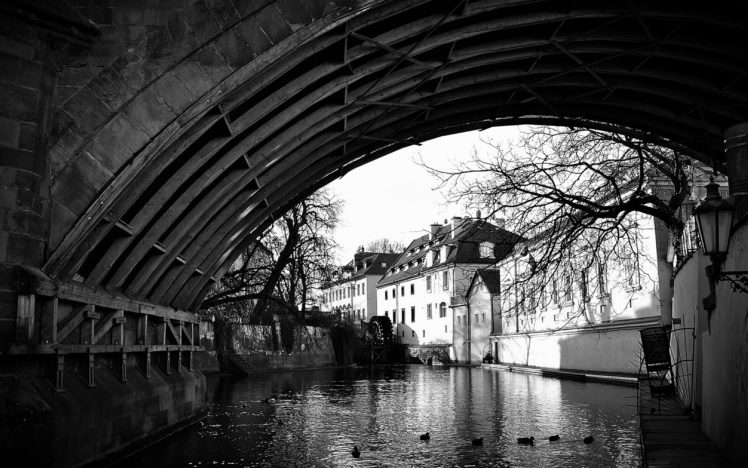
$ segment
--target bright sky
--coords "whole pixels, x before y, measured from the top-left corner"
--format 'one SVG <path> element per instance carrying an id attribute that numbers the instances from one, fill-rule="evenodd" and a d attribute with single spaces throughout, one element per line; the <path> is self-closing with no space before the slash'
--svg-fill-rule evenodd
<path id="1" fill-rule="evenodd" d="M 407 244 L 413 239 L 428 232 L 430 223 L 443 221 L 454 216 L 464 216 L 468 214 L 462 206 L 446 206 L 443 192 L 435 190 L 439 182 L 416 162 L 421 156 L 428 165 L 439 167 L 450 167 L 451 163 L 469 159 L 474 147 L 481 153 L 491 150 L 481 139 L 499 142 L 516 139 L 519 127 L 498 127 L 480 131 L 469 132 L 439 138 L 400 150 L 354 170 L 328 185 L 345 203 L 336 237 L 339 247 L 337 254 L 341 264 L 350 261 L 357 248 L 377 239 L 386 238 Z"/>

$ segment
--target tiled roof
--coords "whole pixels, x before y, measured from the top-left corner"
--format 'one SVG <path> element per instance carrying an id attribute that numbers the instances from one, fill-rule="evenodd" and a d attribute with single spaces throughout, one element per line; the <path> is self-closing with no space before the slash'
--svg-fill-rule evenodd
<path id="1" fill-rule="evenodd" d="M 476 271 L 476 277 L 480 277 L 491 295 L 500 295 L 500 271 L 495 269 L 481 269 Z M 476 281 L 474 277 L 473 282 Z M 472 289 L 472 283 L 471 286 Z"/>
<path id="2" fill-rule="evenodd" d="M 419 275 L 424 271 L 433 269 L 448 264 L 483 264 L 490 265 L 502 259 L 511 253 L 514 244 L 522 240 L 519 236 L 496 226 L 485 221 L 467 218 L 459 222 L 453 238 L 452 233 L 452 224 L 446 224 L 439 227 L 433 237 L 429 234 L 414 239 L 405 251 L 392 266 L 396 270 L 384 277 L 378 282 L 378 286 L 384 286 L 402 281 Z M 481 258 L 480 253 L 480 244 L 485 241 L 494 243 L 494 255 L 490 258 Z M 429 249 L 434 252 L 433 264 L 430 268 L 425 268 L 425 258 Z M 446 248 L 446 258 L 441 258 L 441 248 L 444 244 Z M 407 269 L 399 268 L 407 265 Z"/>
<path id="3" fill-rule="evenodd" d="M 357 252 L 353 260 L 344 267 L 351 270 L 355 269 L 355 262 L 358 261 L 365 263 L 370 260 L 370 264 L 367 268 L 362 268 L 355 272 L 349 277 L 339 279 L 322 286 L 327 288 L 335 285 L 347 283 L 361 278 L 367 276 L 382 276 L 387 270 L 397 259 L 401 255 L 398 253 L 387 253 Z M 382 266 L 383 262 L 387 266 Z"/>

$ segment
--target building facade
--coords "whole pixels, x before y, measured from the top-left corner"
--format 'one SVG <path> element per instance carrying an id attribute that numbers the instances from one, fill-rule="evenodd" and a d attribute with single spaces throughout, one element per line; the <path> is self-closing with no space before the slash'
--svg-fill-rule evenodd
<path id="1" fill-rule="evenodd" d="M 398 341 L 413 346 L 450 346 L 450 359 L 456 359 L 453 347 L 456 322 L 453 307 L 465 295 L 475 272 L 479 269 L 495 263 L 510 253 L 518 237 L 495 224 L 476 218 L 453 217 L 451 222 L 430 225 L 429 233 L 413 240 L 403 253 L 386 272 L 377 285 L 377 315 L 388 316 L 393 322 Z"/>
<path id="2" fill-rule="evenodd" d="M 338 270 L 330 282 L 323 285 L 321 293 L 321 311 L 337 314 L 341 320 L 354 321 L 367 321 L 372 316 L 376 315 L 377 305 L 376 284 L 390 265 L 400 256 L 396 253 L 365 252 L 362 247 L 354 256 L 353 260 Z"/>
<path id="3" fill-rule="evenodd" d="M 672 270 L 669 261 L 669 230 L 660 222 L 648 216 L 634 214 L 637 230 L 628 234 L 634 240 L 629 246 L 628 255 L 617 254 L 615 259 L 608 258 L 604 261 L 591 260 L 582 264 L 561 263 L 539 284 L 534 284 L 528 273 L 533 267 L 533 246 L 530 242 L 494 266 L 499 283 L 497 289 L 501 291 L 498 306 L 494 308 L 490 338 L 492 354 L 499 363 L 560 369 L 634 373 L 640 369 L 640 330 L 669 321 L 671 289 L 669 282 Z M 474 298 L 468 297 L 467 301 L 488 301 L 487 293 L 476 289 Z"/>

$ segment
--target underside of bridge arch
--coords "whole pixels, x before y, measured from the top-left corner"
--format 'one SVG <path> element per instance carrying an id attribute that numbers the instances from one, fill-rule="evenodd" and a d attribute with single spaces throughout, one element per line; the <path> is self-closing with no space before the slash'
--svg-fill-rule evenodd
<path id="1" fill-rule="evenodd" d="M 624 1 L 423 0 L 311 2 L 282 0 L 259 2 L 196 2 L 178 13 L 161 11 L 159 21 L 57 108 L 48 154 L 50 170 L 49 229 L 45 256 L 40 267 L 46 274 L 180 309 L 194 308 L 239 252 L 295 201 L 353 169 L 397 149 L 442 135 L 499 125 L 538 124 L 622 126 L 643 137 L 657 140 L 707 163 L 723 166 L 723 130 L 748 119 L 748 58 L 743 49 L 748 29 L 738 2 Z"/>

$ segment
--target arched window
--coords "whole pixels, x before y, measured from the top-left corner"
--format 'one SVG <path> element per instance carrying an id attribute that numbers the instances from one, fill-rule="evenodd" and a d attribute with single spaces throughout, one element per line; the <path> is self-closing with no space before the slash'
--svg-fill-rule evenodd
<path id="1" fill-rule="evenodd" d="M 439 305 L 439 314 L 440 318 L 442 318 L 446 317 L 446 304 L 447 303 L 443 302 Z"/>

